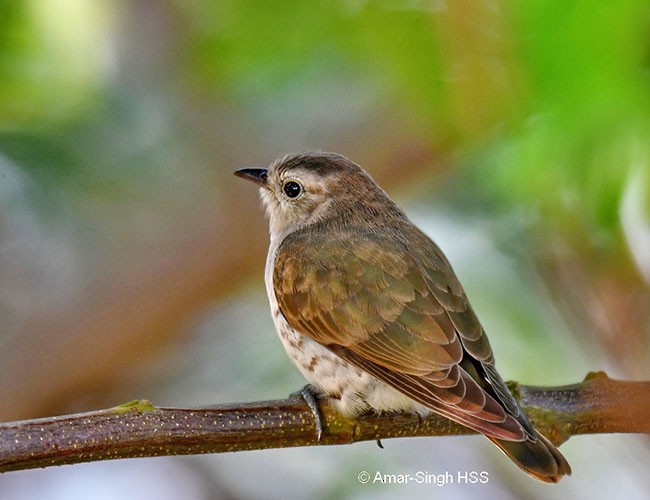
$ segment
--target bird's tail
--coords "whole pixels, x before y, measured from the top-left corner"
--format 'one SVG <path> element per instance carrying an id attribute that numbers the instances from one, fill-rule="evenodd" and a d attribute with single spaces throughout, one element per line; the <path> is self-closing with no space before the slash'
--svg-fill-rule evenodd
<path id="1" fill-rule="evenodd" d="M 488 438 L 502 450 L 518 467 L 531 476 L 539 480 L 549 483 L 556 483 L 565 475 L 571 475 L 571 470 L 570 465 L 564 457 L 554 445 L 545 437 L 538 433 L 535 437 L 522 442 L 501 440 L 489 437 Z"/>

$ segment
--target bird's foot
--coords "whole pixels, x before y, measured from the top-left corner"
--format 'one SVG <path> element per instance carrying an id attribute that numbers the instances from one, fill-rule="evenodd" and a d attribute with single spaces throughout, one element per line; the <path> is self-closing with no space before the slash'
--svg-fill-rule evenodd
<path id="1" fill-rule="evenodd" d="M 307 384 L 300 390 L 290 394 L 290 397 L 297 396 L 301 396 L 309 407 L 314 417 L 316 429 L 317 429 L 317 441 L 320 443 L 323 431 L 322 415 L 318 403 L 318 399 L 319 393 L 311 384 Z"/>

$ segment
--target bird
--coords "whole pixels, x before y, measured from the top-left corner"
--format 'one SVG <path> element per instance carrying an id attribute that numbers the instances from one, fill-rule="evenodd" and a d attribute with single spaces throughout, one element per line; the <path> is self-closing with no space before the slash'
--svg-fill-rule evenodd
<path id="1" fill-rule="evenodd" d="M 554 445 L 533 426 L 496 369 L 494 356 L 485 332 L 449 262 L 439 247 L 418 228 L 364 169 L 343 155 L 317 151 L 285 155 L 265 167 L 242 168 L 234 174 L 257 184 L 269 223 L 270 241 L 265 270 L 265 283 L 275 327 L 288 355 L 309 383 L 307 393 L 327 398 L 340 413 L 353 418 L 365 413 L 402 412 L 425 416 L 434 412 L 486 436 L 526 473 L 539 480 L 553 484 L 572 472 L 569 463 Z"/>

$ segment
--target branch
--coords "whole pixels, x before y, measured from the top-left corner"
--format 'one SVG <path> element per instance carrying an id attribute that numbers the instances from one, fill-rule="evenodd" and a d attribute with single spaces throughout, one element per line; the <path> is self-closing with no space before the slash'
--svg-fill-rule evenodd
<path id="1" fill-rule="evenodd" d="M 353 419 L 342 417 L 330 404 L 320 404 L 324 427 L 321 442 L 317 441 L 313 415 L 301 396 L 282 400 L 221 405 L 208 408 L 183 409 L 157 408 L 147 401 L 137 401 L 110 409 L 79 414 L 0 424 L 0 472 L 111 459 L 226 452 L 287 447 L 341 444 L 398 437 L 431 436 L 473 434 L 471 430 L 435 414 L 425 418 L 401 414 L 368 415 Z M 511 389 L 537 428 L 557 445 L 575 435 L 605 433 L 650 433 L 650 382 L 615 381 L 600 372 L 589 374 L 582 383 L 554 388 L 544 388 L 511 384 Z"/>

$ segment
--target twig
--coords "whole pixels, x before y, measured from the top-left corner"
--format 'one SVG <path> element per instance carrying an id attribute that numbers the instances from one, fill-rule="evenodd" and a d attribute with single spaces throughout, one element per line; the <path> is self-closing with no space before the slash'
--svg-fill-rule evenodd
<path id="1" fill-rule="evenodd" d="M 320 403 L 325 428 L 321 440 L 317 442 L 313 414 L 300 396 L 284 400 L 231 404 L 205 408 L 157 408 L 147 401 L 137 401 L 110 409 L 79 414 L 0 424 L 0 472 L 111 459 L 226 452 L 285 447 L 344 444 L 361 441 L 404 437 L 472 434 L 470 430 L 436 415 L 421 419 L 416 416 L 397 414 L 368 415 L 353 419 L 343 418 L 331 405 Z M 543 388 L 511 384 L 511 388 L 536 427 L 558 445 L 574 435 L 605 433 L 650 433 L 650 382 L 617 381 L 610 379 L 603 373 L 591 373 L 579 384 L 554 388 Z"/>

